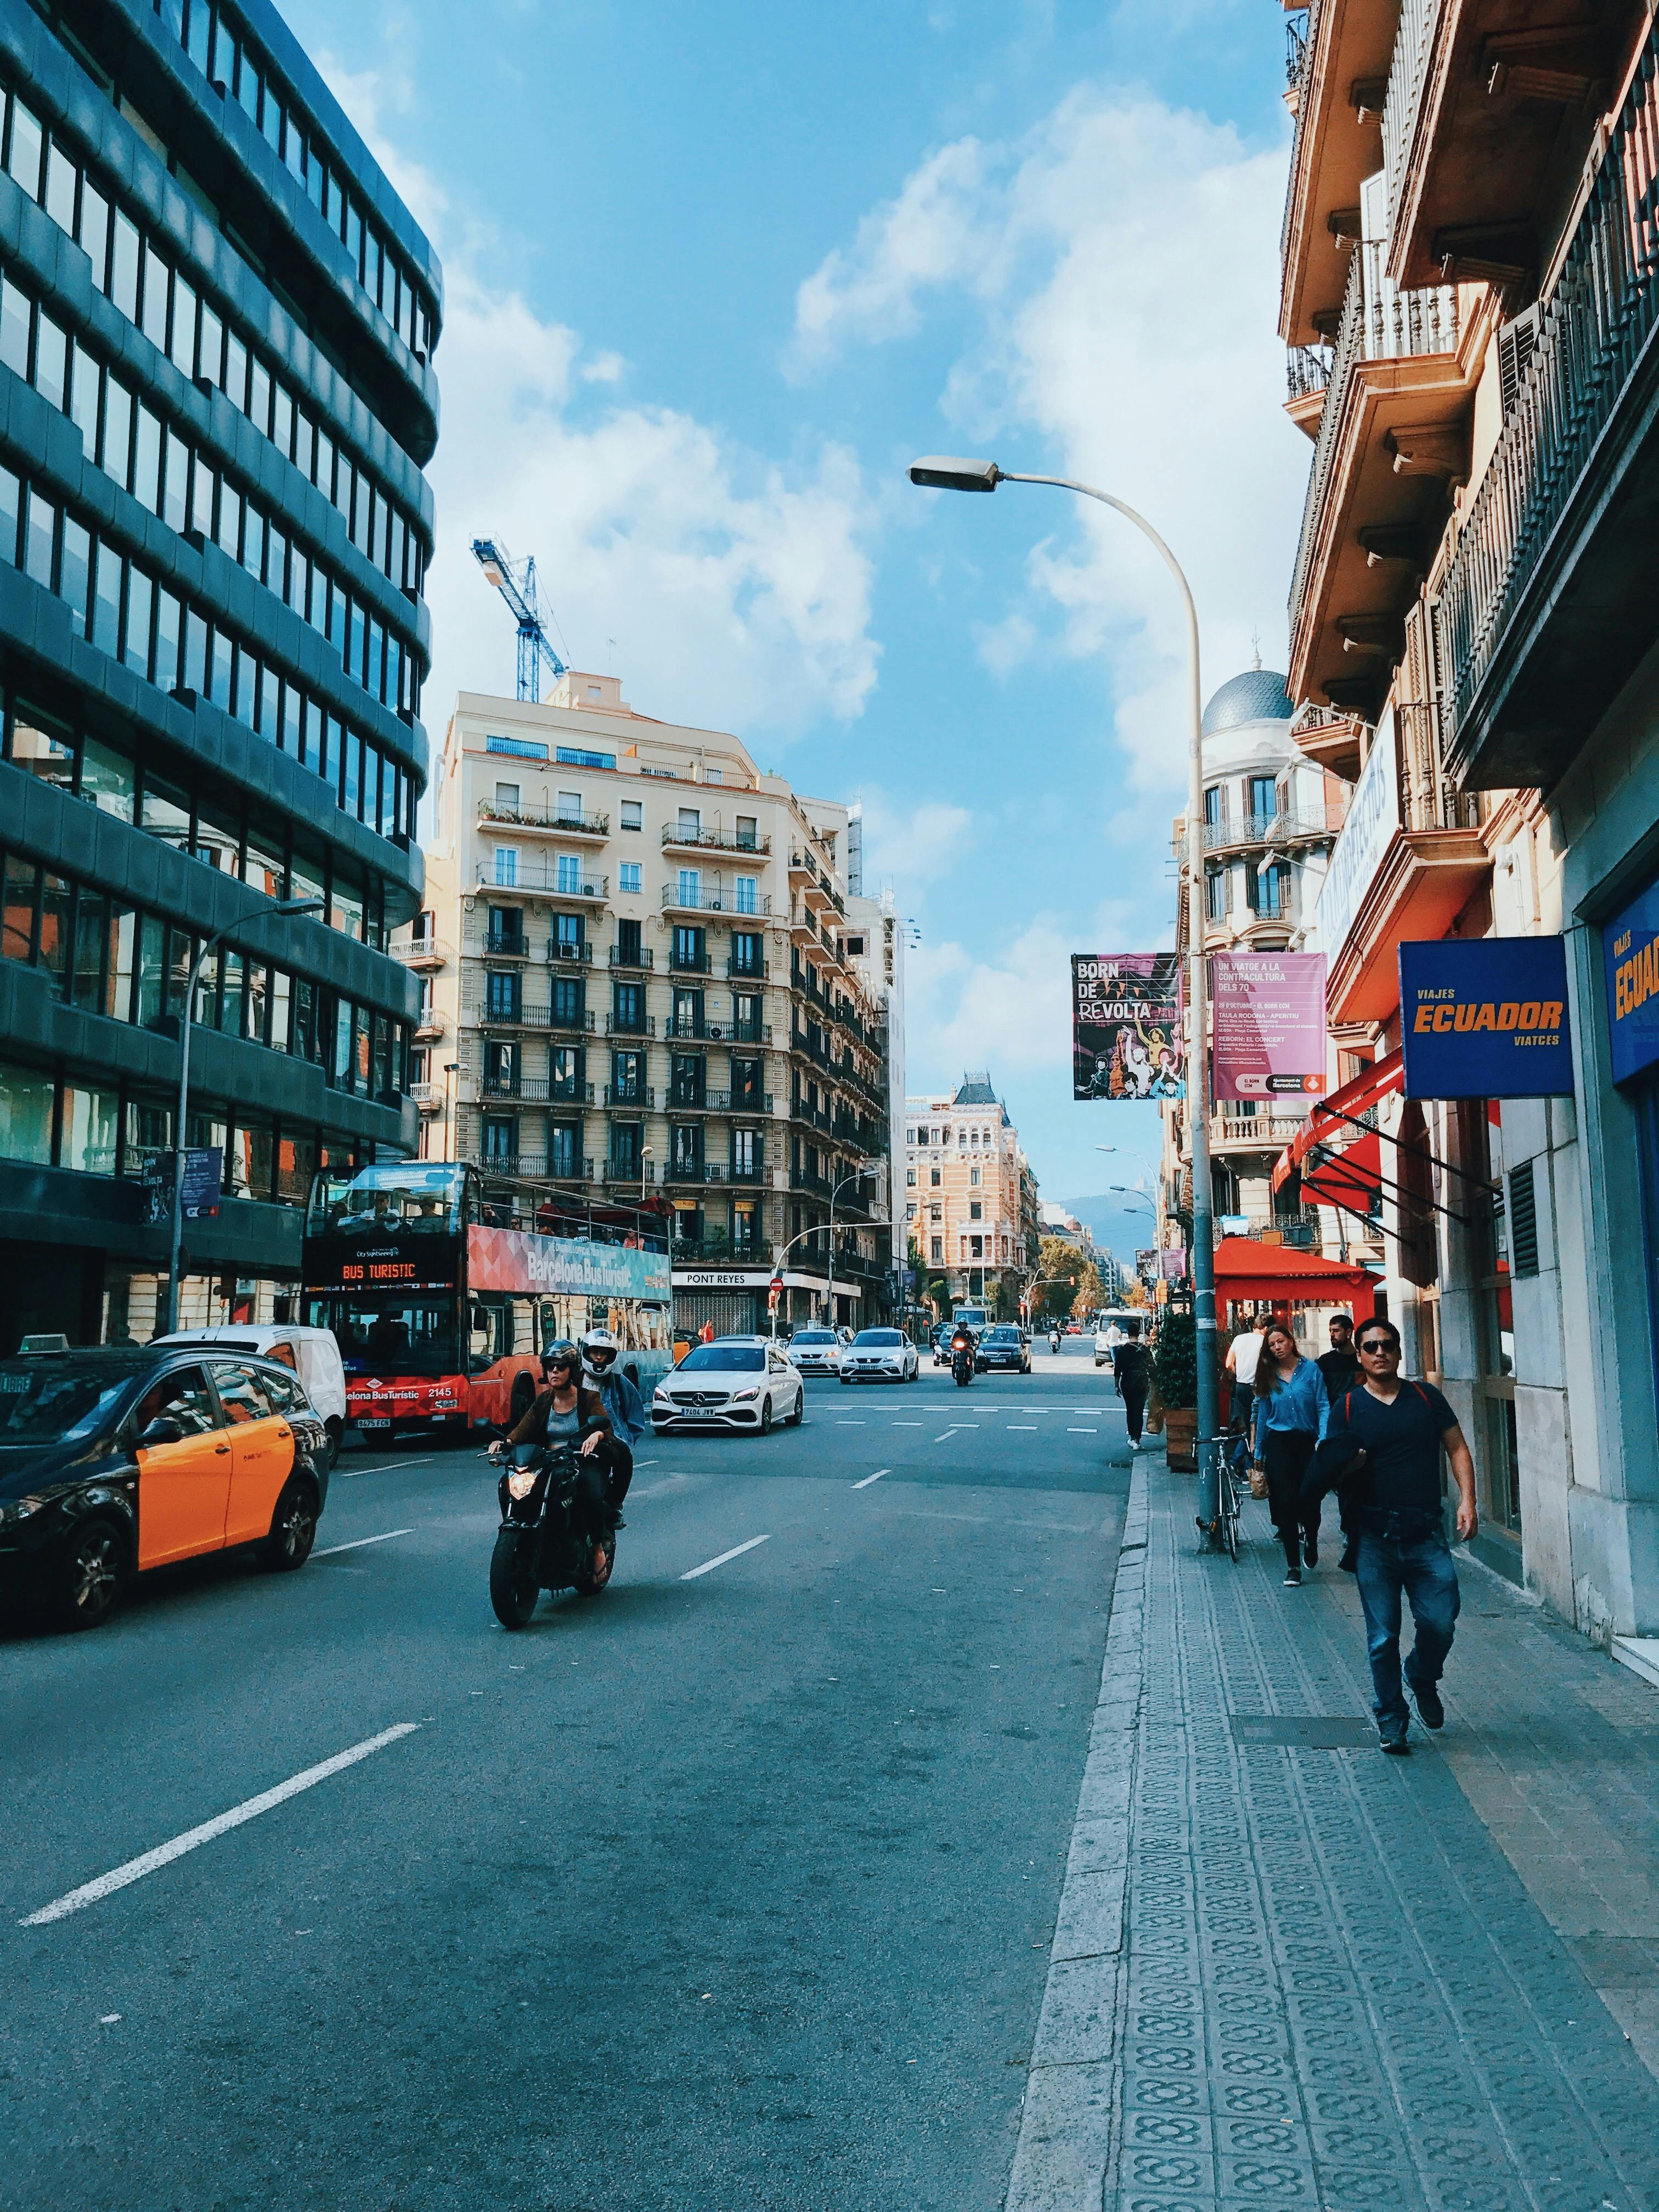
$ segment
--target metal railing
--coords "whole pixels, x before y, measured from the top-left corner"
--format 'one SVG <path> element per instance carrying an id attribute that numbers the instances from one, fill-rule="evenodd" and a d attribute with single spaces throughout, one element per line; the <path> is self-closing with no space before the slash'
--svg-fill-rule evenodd
<path id="1" fill-rule="evenodd" d="M 441 963 L 449 957 L 449 949 L 445 943 L 433 936 L 424 936 L 401 942 L 394 941 L 389 947 L 392 957 L 406 964 Z"/>
<path id="2" fill-rule="evenodd" d="M 512 1100 L 528 1104 L 550 1104 L 592 1105 L 594 1102 L 594 1087 L 592 1083 L 523 1077 L 502 1078 L 484 1078 L 482 1096 L 487 1100 Z"/>
<path id="3" fill-rule="evenodd" d="M 609 834 L 610 818 L 607 813 L 568 813 L 556 808 L 514 806 L 482 798 L 477 802 L 478 819 L 524 827 L 551 830 L 572 834 L 603 836 Z"/>
<path id="4" fill-rule="evenodd" d="M 1461 792 L 1445 764 L 1444 726 L 1439 702 L 1401 703 L 1395 709 L 1398 749 L 1399 796 L 1401 826 L 1408 831 L 1474 829 L 1479 823 L 1479 794 Z"/>
<path id="5" fill-rule="evenodd" d="M 1382 117 L 1382 134 L 1388 228 L 1392 236 L 1400 207 L 1402 185 L 1436 31 L 1442 9 L 1442 0 L 1402 0 Z"/>
<path id="6" fill-rule="evenodd" d="M 587 965 L 592 963 L 592 944 L 585 939 L 572 941 L 554 937 L 548 940 L 546 957 L 550 964 Z"/>
<path id="7" fill-rule="evenodd" d="M 1299 90 L 1307 65 L 1307 27 L 1304 20 L 1299 20 L 1296 13 L 1285 17 L 1285 81 L 1287 92 Z"/>
<path id="8" fill-rule="evenodd" d="M 640 1085 L 621 1086 L 607 1083 L 604 1087 L 602 1103 L 607 1108 L 655 1110 L 656 1093 L 653 1086 Z"/>
<path id="9" fill-rule="evenodd" d="M 614 968 L 619 967 L 634 969 L 654 969 L 654 948 L 641 946 L 633 956 L 624 957 L 618 945 L 613 945 L 609 949 L 609 964 Z"/>
<path id="10" fill-rule="evenodd" d="M 769 916 L 772 908 L 769 893 L 739 894 L 735 888 L 696 889 L 669 884 L 662 887 L 661 905 L 666 909 L 725 914 L 741 919 Z"/>
<path id="11" fill-rule="evenodd" d="M 590 877 L 582 871 L 571 871 L 522 862 L 514 872 L 511 881 L 502 881 L 500 876 L 481 861 L 476 866 L 478 886 L 498 892 L 532 892 L 538 895 L 578 898 L 589 901 L 604 901 L 608 896 L 608 877 Z"/>
<path id="12" fill-rule="evenodd" d="M 590 1182 L 595 1180 L 595 1163 L 587 1158 L 563 1162 L 550 1159 L 546 1152 L 516 1152 L 484 1154 L 477 1163 L 483 1173 L 508 1178 L 566 1182 Z"/>
<path id="13" fill-rule="evenodd" d="M 1306 132 L 1307 88 L 1316 48 L 1322 0 L 1312 0 L 1307 10 L 1295 87 L 1299 97 L 1295 110 L 1295 127 L 1287 177 L 1286 195 L 1281 222 L 1280 258 L 1282 263 L 1289 243 L 1291 213 L 1297 200 Z"/>
<path id="14" fill-rule="evenodd" d="M 743 836 L 719 830 L 684 830 L 672 824 L 665 824 L 660 836 L 662 847 L 720 851 L 737 854 L 751 854 L 763 858 L 771 853 L 770 836 L 756 833 Z"/>
<path id="15" fill-rule="evenodd" d="M 1330 822 L 1327 817 L 1286 812 L 1273 815 L 1249 815 L 1234 821 L 1206 822 L 1201 827 L 1201 848 L 1206 853 L 1247 847 L 1268 848 L 1336 838 L 1342 821 Z M 1185 856 L 1188 843 L 1184 835 L 1171 840 L 1171 848 L 1177 860 Z"/>
<path id="16" fill-rule="evenodd" d="M 656 1016 L 644 1013 L 635 1020 L 623 1020 L 613 1013 L 605 1017 L 605 1034 L 608 1036 L 630 1038 L 653 1037 L 658 1034 Z"/>
<path id="17" fill-rule="evenodd" d="M 1326 392 L 1330 383 L 1334 357 L 1331 347 L 1292 346 L 1286 350 L 1287 397 L 1294 400 Z"/>
<path id="18" fill-rule="evenodd" d="M 1380 242 L 1362 240 L 1353 247 L 1338 337 L 1310 477 L 1289 606 L 1292 635 L 1297 633 L 1334 468 L 1337 436 L 1349 383 L 1359 363 L 1371 360 L 1434 356 L 1455 350 L 1458 334 L 1457 293 L 1452 285 L 1402 291 L 1382 275 L 1384 248 Z"/>
<path id="19" fill-rule="evenodd" d="M 675 951 L 671 948 L 668 966 L 671 973 L 708 975 L 712 972 L 711 958 L 707 951 L 695 952 Z"/>
<path id="20" fill-rule="evenodd" d="M 656 1163 L 653 1160 L 630 1161 L 624 1159 L 607 1159 L 599 1164 L 602 1178 L 608 1185 L 621 1186 L 631 1184 L 645 1186 L 656 1182 Z"/>
<path id="21" fill-rule="evenodd" d="M 725 963 L 725 973 L 727 978 L 735 982 L 763 982 L 769 979 L 769 963 L 766 962 L 738 963 L 729 956 Z"/>
<path id="22" fill-rule="evenodd" d="M 772 1029 L 769 1024 L 754 1021 L 740 1021 L 734 1019 L 730 1027 L 730 1042 L 736 1043 L 769 1045 L 772 1040 Z"/>
<path id="23" fill-rule="evenodd" d="M 484 938 L 484 950 L 487 957 L 526 958 L 530 957 L 529 939 L 522 933 L 490 932 Z"/>
<path id="24" fill-rule="evenodd" d="M 1449 667 L 1454 730 L 1498 655 L 1511 611 L 1536 571 L 1550 534 L 1577 489 L 1595 447 L 1659 317 L 1659 23 L 1650 21 L 1636 71 L 1567 247 L 1555 287 L 1543 305 L 1537 339 L 1515 400 L 1461 529 L 1441 594 L 1439 617 Z"/>
<path id="25" fill-rule="evenodd" d="M 584 1008 L 559 1013 L 551 1006 L 519 1005 L 510 1009 L 487 1004 L 475 1014 L 479 1026 L 485 1029 L 513 1027 L 593 1034 L 596 1015 Z"/>

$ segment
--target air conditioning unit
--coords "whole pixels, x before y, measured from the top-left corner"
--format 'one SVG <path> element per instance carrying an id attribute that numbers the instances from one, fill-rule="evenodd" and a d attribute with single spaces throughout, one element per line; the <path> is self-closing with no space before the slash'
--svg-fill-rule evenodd
<path id="1" fill-rule="evenodd" d="M 707 1030 L 707 1036 L 710 1040 L 717 1042 L 721 1041 L 723 1035 L 721 1026 L 714 1024 L 708 1024 Z"/>

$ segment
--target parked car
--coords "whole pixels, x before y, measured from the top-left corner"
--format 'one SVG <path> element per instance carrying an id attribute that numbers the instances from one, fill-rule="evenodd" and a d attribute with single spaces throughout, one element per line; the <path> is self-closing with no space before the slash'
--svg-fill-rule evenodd
<path id="1" fill-rule="evenodd" d="M 835 1376 L 839 1371 L 843 1346 L 841 1332 L 827 1328 L 798 1328 L 788 1340 L 788 1355 L 799 1374 Z"/>
<path id="2" fill-rule="evenodd" d="M 75 1349 L 61 1346 L 0 1361 L 0 1607 L 44 1606 L 66 1627 L 94 1626 L 114 1613 L 138 1573 L 212 1553 L 251 1546 L 266 1567 L 289 1571 L 305 1565 L 326 1501 L 330 1460 L 327 1435 L 293 1370 L 256 1355 L 171 1345 Z"/>
<path id="3" fill-rule="evenodd" d="M 873 1328 L 862 1330 L 855 1336 L 841 1360 L 840 1378 L 844 1386 L 862 1381 L 885 1381 L 902 1383 L 919 1380 L 919 1358 L 916 1349 L 901 1330 L 890 1328 Z"/>
<path id="4" fill-rule="evenodd" d="M 784 1346 L 765 1336 L 726 1338 L 696 1346 L 658 1384 L 651 1401 L 650 1416 L 656 1434 L 699 1427 L 767 1435 L 777 1421 L 798 1427 L 804 1419 L 805 1396 L 802 1377 Z"/>
<path id="5" fill-rule="evenodd" d="M 1030 1337 L 1023 1330 L 1012 1323 L 994 1325 L 980 1338 L 975 1361 L 976 1371 L 985 1372 L 995 1369 L 1026 1373 L 1031 1372 Z"/>
<path id="6" fill-rule="evenodd" d="M 165 1344 L 201 1343 L 225 1352 L 249 1352 L 286 1365 L 298 1374 L 310 1403 L 321 1418 L 330 1440 L 331 1465 L 339 1452 L 347 1413 L 345 1378 L 341 1352 L 332 1331 L 324 1328 L 276 1323 L 255 1325 L 219 1325 L 175 1333 L 154 1341 Z"/>

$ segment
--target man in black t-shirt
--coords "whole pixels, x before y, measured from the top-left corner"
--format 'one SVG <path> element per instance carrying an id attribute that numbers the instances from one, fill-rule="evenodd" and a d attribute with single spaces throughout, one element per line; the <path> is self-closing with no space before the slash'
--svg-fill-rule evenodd
<path id="1" fill-rule="evenodd" d="M 1133 1316 L 1124 1322 L 1125 1339 L 1114 1348 L 1112 1356 L 1114 1376 L 1118 1393 L 1124 1404 L 1132 1451 L 1139 1451 L 1149 1376 L 1149 1353 L 1140 1339 L 1140 1320 Z"/>
<path id="2" fill-rule="evenodd" d="M 1328 1323 L 1329 1347 L 1316 1362 L 1325 1380 L 1328 1401 L 1334 1406 L 1346 1390 L 1361 1381 L 1358 1362 L 1353 1348 L 1353 1324 L 1350 1315 L 1339 1311 L 1332 1315 Z"/>
<path id="3" fill-rule="evenodd" d="M 1373 1318 L 1362 1324 L 1356 1340 L 1362 1380 L 1333 1401 L 1328 1438 L 1342 1436 L 1365 1452 L 1365 1475 L 1357 1492 L 1358 1553 L 1356 1572 L 1366 1625 L 1369 1656 L 1382 1749 L 1398 1755 L 1408 1752 L 1409 1712 L 1404 1692 L 1408 1686 L 1424 1726 L 1437 1730 L 1445 1720 L 1437 1686 L 1452 1642 L 1460 1601 L 1457 1579 L 1443 1526 L 1440 1455 L 1447 1454 L 1460 1496 L 1455 1522 L 1459 1541 L 1468 1541 L 1477 1529 L 1473 1461 L 1453 1409 L 1437 1389 L 1400 1378 L 1401 1337 L 1391 1322 Z M 1402 1592 L 1409 1602 L 1415 1630 L 1414 1647 L 1402 1670 L 1400 1650 Z"/>

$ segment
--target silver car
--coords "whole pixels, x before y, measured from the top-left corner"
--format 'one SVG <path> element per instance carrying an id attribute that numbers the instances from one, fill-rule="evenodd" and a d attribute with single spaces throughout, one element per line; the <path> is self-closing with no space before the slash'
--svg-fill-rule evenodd
<path id="1" fill-rule="evenodd" d="M 915 1346 L 897 1328 L 871 1328 L 860 1331 L 841 1357 L 840 1378 L 843 1385 L 863 1381 L 906 1382 L 919 1380 L 919 1357 Z"/>
<path id="2" fill-rule="evenodd" d="M 842 1340 L 840 1332 L 830 1328 L 798 1328 L 788 1340 L 789 1358 L 800 1374 L 834 1377 L 838 1373 L 842 1355 Z"/>

